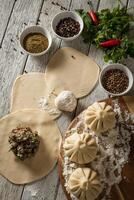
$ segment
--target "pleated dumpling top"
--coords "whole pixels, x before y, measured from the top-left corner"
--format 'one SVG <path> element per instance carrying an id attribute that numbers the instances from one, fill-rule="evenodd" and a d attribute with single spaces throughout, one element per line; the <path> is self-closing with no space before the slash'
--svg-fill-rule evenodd
<path id="1" fill-rule="evenodd" d="M 95 140 L 90 134 L 85 132 L 81 134 L 79 134 L 76 132 L 70 136 L 65 139 L 65 142 L 63 146 L 64 148 L 65 155 L 67 155 L 71 161 L 75 162 L 79 164 L 85 164 L 90 162 L 95 159 L 97 152 L 97 145 Z"/>
<path id="2" fill-rule="evenodd" d="M 113 128 L 114 128 L 116 122 L 115 113 L 110 105 L 108 105 L 104 102 L 95 102 L 95 103 L 88 107 L 86 111 L 85 112 L 85 122 L 87 126 L 88 127 L 93 131 L 96 133 L 101 133 L 109 130 Z"/>
<path id="3" fill-rule="evenodd" d="M 71 175 L 68 182 L 68 187 L 71 193 L 75 196 L 80 200 L 95 200 L 99 195 L 102 191 L 101 181 L 100 183 L 99 177 L 95 171 L 94 171 L 89 168 L 77 168 Z"/>

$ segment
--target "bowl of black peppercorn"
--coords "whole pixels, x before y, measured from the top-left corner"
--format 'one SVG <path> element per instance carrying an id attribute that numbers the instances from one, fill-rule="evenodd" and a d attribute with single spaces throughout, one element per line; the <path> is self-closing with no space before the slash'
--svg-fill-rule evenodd
<path id="1" fill-rule="evenodd" d="M 65 11 L 58 13 L 53 19 L 51 25 L 52 29 L 54 33 L 58 38 L 66 41 L 70 41 L 76 39 L 81 33 L 83 29 L 83 25 L 84 26 L 82 18 L 75 12 L 73 11 Z"/>
<path id="2" fill-rule="evenodd" d="M 131 89 L 133 85 L 133 76 L 132 72 L 128 69 L 128 67 L 118 63 L 113 63 L 108 65 L 101 71 L 99 79 L 100 84 L 104 91 L 108 93 L 109 95 L 114 96 L 122 96 L 129 92 Z"/>

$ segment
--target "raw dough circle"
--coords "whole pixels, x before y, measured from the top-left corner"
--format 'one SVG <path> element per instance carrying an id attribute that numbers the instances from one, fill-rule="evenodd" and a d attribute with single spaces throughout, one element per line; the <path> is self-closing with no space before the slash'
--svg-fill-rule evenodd
<path id="1" fill-rule="evenodd" d="M 61 114 L 61 113 L 56 107 L 54 101 L 55 101 L 55 97 L 54 95 L 50 95 L 50 92 L 48 91 L 45 79 L 45 77 L 44 73 L 30 73 L 19 76 L 15 81 L 12 89 L 11 98 L 11 104 L 10 111 L 12 112 L 17 111 L 21 109 L 38 109 L 44 110 L 49 113 L 52 119 L 54 119 L 60 116 Z M 49 107 L 44 107 L 45 101 L 47 98 L 48 100 L 48 105 Z"/>
<path id="2" fill-rule="evenodd" d="M 55 99 L 55 104 L 59 110 L 68 111 L 66 112 L 71 112 L 75 110 L 77 103 L 77 101 L 74 95 L 71 91 L 70 91 L 65 90 L 61 92 Z"/>
<path id="3" fill-rule="evenodd" d="M 45 176 L 52 170 L 55 165 L 57 161 L 60 146 L 61 142 L 61 135 L 55 121 L 51 120 L 49 115 L 43 111 L 36 109 L 38 110 L 23 110 L 12 113 L 4 117 L 0 120 L 0 173 L 10 181 L 16 184 L 23 184 L 38 180 L 39 179 Z M 19 126 L 22 127 L 30 127 L 33 131 L 37 131 L 40 137 L 40 145 L 38 150 L 34 157 L 27 159 L 23 161 L 18 160 L 13 153 L 14 152 L 9 151 L 9 145 L 8 140 L 11 130 Z"/>
<path id="4" fill-rule="evenodd" d="M 64 87 L 64 90 L 69 90 L 73 92 L 76 98 L 79 98 L 85 96 L 90 93 L 95 86 L 98 80 L 99 72 L 100 71 L 98 66 L 92 59 L 78 51 L 72 48 L 65 47 L 63 48 L 62 48 L 57 51 L 49 62 L 47 66 L 45 75 L 46 81 L 47 86 L 52 90 L 55 89 L 56 94 L 59 94 L 63 89 Z"/>

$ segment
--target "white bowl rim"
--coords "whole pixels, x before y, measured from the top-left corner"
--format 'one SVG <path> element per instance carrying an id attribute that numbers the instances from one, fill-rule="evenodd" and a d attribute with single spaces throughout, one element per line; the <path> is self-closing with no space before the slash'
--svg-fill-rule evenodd
<path id="1" fill-rule="evenodd" d="M 69 40 L 73 40 L 77 38 L 81 33 L 83 31 L 84 25 L 83 21 L 79 14 L 75 11 L 62 11 L 58 13 L 54 16 L 54 17 L 51 22 L 51 27 L 54 33 L 58 38 L 69 41 Z M 63 37 L 57 34 L 54 29 L 53 26 L 53 22 L 56 17 L 61 15 L 62 14 L 64 13 L 71 13 L 75 15 L 80 19 L 82 26 L 81 28 L 80 26 L 80 31 L 77 33 L 79 34 L 77 34 L 72 37 Z"/>
<path id="2" fill-rule="evenodd" d="M 50 33 L 47 29 L 42 26 L 38 25 L 31 25 L 27 27 L 21 32 L 19 39 L 19 42 L 22 50 L 27 54 L 33 56 L 40 56 L 46 54 L 50 48 L 52 44 L 52 37 Z M 46 50 L 43 51 L 39 53 L 31 53 L 26 50 L 23 46 L 21 42 L 22 35 L 28 30 L 32 28 L 36 28 L 39 29 L 38 28 L 43 30 L 43 31 L 47 33 L 48 36 L 49 34 L 49 39 L 47 36 L 49 43 L 49 44 Z M 29 31 L 28 35 L 30 33 Z M 36 31 L 38 32 L 38 30 Z M 32 31 L 31 32 L 32 34 Z M 24 38 L 23 39 L 24 41 Z"/>
<path id="3" fill-rule="evenodd" d="M 110 95 L 115 96 L 122 96 L 129 92 L 131 89 L 133 85 L 134 80 L 133 75 L 130 69 L 126 66 L 120 63 L 111 63 L 113 64 L 109 64 L 105 65 L 104 69 L 101 70 L 99 77 L 99 81 L 101 88 L 103 88 L 104 91 Z M 110 69 L 112 69 L 112 67 L 116 68 L 121 70 L 124 69 L 123 71 L 126 73 L 125 71 L 126 71 L 130 74 L 129 75 L 127 74 L 129 80 L 129 84 L 127 88 L 124 92 L 115 94 L 116 93 L 112 93 L 105 89 L 102 84 L 102 78 L 105 72 L 109 70 Z M 130 84 L 130 81 L 130 75 L 132 79 Z"/>

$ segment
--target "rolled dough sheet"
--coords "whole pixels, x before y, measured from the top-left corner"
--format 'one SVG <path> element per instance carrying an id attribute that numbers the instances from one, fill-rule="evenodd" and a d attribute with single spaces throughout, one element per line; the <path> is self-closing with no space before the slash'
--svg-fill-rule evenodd
<path id="1" fill-rule="evenodd" d="M 12 89 L 11 96 L 11 104 L 10 111 L 13 112 L 22 109 L 30 108 L 35 109 L 39 108 L 44 110 L 49 113 L 52 119 L 54 119 L 60 116 L 61 112 L 56 108 L 54 103 L 55 97 L 54 95 L 48 95 L 50 94 L 47 88 L 44 73 L 29 73 L 19 76 L 15 81 Z M 44 97 L 49 99 L 49 109 L 47 106 L 47 111 L 41 104 L 41 102 Z"/>
<path id="2" fill-rule="evenodd" d="M 55 90 L 55 92 L 58 93 L 61 91 L 61 88 L 72 91 L 75 95 L 77 99 L 78 98 L 85 96 L 90 93 L 95 86 L 98 80 L 99 72 L 100 70 L 98 66 L 92 59 L 76 50 L 72 48 L 67 47 L 63 47 L 65 48 L 62 48 L 57 51 L 49 62 L 47 66 L 45 76 L 47 85 L 50 90 L 56 89 Z"/>
<path id="3" fill-rule="evenodd" d="M 39 110 L 22 110 L 10 114 L 6 116 L 0 120 L 0 173 L 10 181 L 16 184 L 23 184 L 38 180 L 39 179 L 45 176 L 52 170 L 55 165 L 57 161 L 60 146 L 61 142 L 61 135 L 58 128 L 56 124 L 57 123 L 52 120 L 51 120 L 49 115 L 43 111 Z M 27 160 L 22 161 L 18 160 L 10 150 L 9 152 L 9 142 L 8 144 L 9 133 L 15 128 L 19 126 L 20 127 L 30 127 L 33 131 L 37 131 L 40 137 L 40 145 L 38 150 L 34 157 L 26 159 Z"/>

